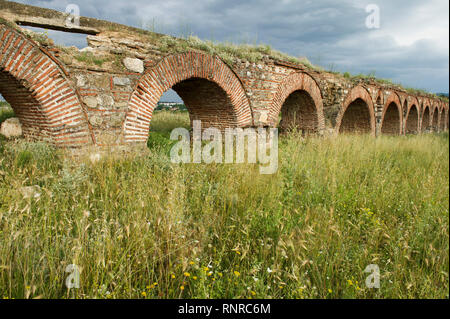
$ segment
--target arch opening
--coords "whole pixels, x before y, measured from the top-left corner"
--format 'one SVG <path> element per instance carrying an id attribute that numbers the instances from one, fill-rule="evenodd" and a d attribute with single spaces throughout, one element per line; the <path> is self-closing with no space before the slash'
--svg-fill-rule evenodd
<path id="1" fill-rule="evenodd" d="M 231 100 L 223 89 L 217 84 L 208 80 L 199 78 L 191 78 L 178 83 L 171 88 L 178 94 L 183 101 L 189 113 L 191 125 L 194 120 L 201 120 L 202 128 L 213 127 L 224 129 L 230 126 L 230 123 L 236 123 L 237 119 L 235 114 L 233 111 L 233 105 Z"/>
<path id="2" fill-rule="evenodd" d="M 290 94 L 282 105 L 280 114 L 281 118 L 279 125 L 280 131 L 287 131 L 295 129 L 299 130 L 304 134 L 314 134 L 318 132 L 319 128 L 319 121 L 316 106 L 313 99 L 307 91 L 303 90 L 297 90 Z"/>
<path id="3" fill-rule="evenodd" d="M 432 131 L 437 132 L 439 130 L 438 119 L 438 113 L 437 109 L 433 112 L 432 117 L 432 122 L 431 127 Z"/>
<path id="4" fill-rule="evenodd" d="M 215 127 L 222 130 L 229 127 L 245 127 L 252 124 L 252 116 L 249 103 L 239 78 L 219 58 L 193 52 L 180 54 L 166 57 L 141 77 L 130 99 L 124 127 L 124 133 L 125 141 L 130 143 L 142 143 L 147 141 L 153 113 L 164 92 L 173 89 L 184 102 L 188 110 L 191 124 L 194 120 L 202 120 L 202 128 L 209 127 Z"/>
<path id="5" fill-rule="evenodd" d="M 47 117 L 43 114 L 41 105 L 33 96 L 31 91 L 24 86 L 16 79 L 7 72 L 3 71 L 0 71 L 0 93 L 13 110 L 15 115 L 21 124 L 24 137 L 29 139 L 42 140 L 50 140 L 52 134 Z"/>
<path id="6" fill-rule="evenodd" d="M 422 132 L 428 131 L 430 128 L 430 110 L 428 106 L 424 110 L 422 118 L 422 123 L 421 128 L 422 126 Z"/>
<path id="7" fill-rule="evenodd" d="M 388 106 L 384 114 L 383 121 L 382 119 L 381 133 L 383 134 L 396 135 L 400 134 L 401 125 L 400 120 L 401 122 L 401 119 L 397 105 L 395 102 L 391 102 Z"/>
<path id="8" fill-rule="evenodd" d="M 419 114 L 416 105 L 414 105 L 416 104 L 412 105 L 407 115 L 406 120 L 406 128 L 405 130 L 406 134 L 417 134 L 419 131 Z"/>
<path id="9" fill-rule="evenodd" d="M 64 147 L 76 147 L 93 143 L 94 140 L 87 122 L 87 116 L 82 107 L 76 91 L 72 86 L 67 76 L 67 72 L 59 62 L 47 52 L 38 48 L 35 42 L 31 41 L 27 36 L 0 23 L 0 44 L 2 48 L 0 55 L 0 93 L 13 109 L 22 126 L 22 130 L 25 137 L 40 140 L 45 140 L 57 146 Z"/>
<path id="10" fill-rule="evenodd" d="M 441 131 L 445 131 L 445 124 L 446 126 L 445 119 L 445 114 L 444 110 L 441 110 L 439 118 L 440 119 L 439 126 L 439 130 Z"/>
<path id="11" fill-rule="evenodd" d="M 357 98 L 357 99 L 350 103 L 344 113 L 339 129 L 339 133 L 371 133 L 371 116 L 369 111 L 369 107 L 365 101 L 361 98 Z"/>

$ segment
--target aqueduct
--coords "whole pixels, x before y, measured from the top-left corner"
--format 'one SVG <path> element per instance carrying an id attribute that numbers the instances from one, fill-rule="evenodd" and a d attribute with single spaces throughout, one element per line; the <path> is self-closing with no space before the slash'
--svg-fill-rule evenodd
<path id="1" fill-rule="evenodd" d="M 163 93 L 171 88 L 177 92 L 188 108 L 191 120 L 200 119 L 205 126 L 228 127 L 243 127 L 278 126 L 283 129 L 296 128 L 306 133 L 333 134 L 347 132 L 394 135 L 449 130 L 449 102 L 427 94 L 407 91 L 400 87 L 370 79 L 350 79 L 338 74 L 312 69 L 304 65 L 281 60 L 268 55 L 257 61 L 251 61 L 239 55 L 225 60 L 202 49 L 186 46 L 184 40 L 97 19 L 80 17 L 80 25 L 67 25 L 67 14 L 56 11 L 0 0 L 0 92 L 13 108 L 23 127 L 24 135 L 29 138 L 47 140 L 60 147 L 103 146 L 123 146 L 146 143 L 153 111 Z M 30 26 L 86 34 L 88 47 L 82 50 L 54 45 L 52 41 L 26 30 L 20 26 Z"/>

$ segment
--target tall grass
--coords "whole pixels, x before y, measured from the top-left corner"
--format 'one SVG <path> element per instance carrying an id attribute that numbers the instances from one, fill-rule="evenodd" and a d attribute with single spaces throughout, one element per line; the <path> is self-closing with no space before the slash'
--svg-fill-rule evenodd
<path id="1" fill-rule="evenodd" d="M 304 138 L 293 135 L 281 138 L 279 171 L 271 176 L 259 175 L 258 166 L 247 164 L 232 165 L 170 164 L 165 152 L 152 147 L 149 155 L 135 155 L 119 159 L 105 158 L 95 164 L 84 162 L 75 164 L 44 143 L 4 143 L 0 151 L 0 296 L 6 298 L 338 298 L 449 298 L 449 134 L 398 137 L 341 136 L 337 138 Z M 365 286 L 365 266 L 377 263 L 381 272 L 381 289 L 370 289 Z M 65 267 L 75 263 L 80 269 L 80 289 L 67 290 Z M 32 185 L 41 186 L 41 196 L 33 199 L 23 199 L 19 188 Z M 171 124 L 155 123 L 152 129 L 166 130 Z M 162 113 L 167 123 L 180 121 Z"/>

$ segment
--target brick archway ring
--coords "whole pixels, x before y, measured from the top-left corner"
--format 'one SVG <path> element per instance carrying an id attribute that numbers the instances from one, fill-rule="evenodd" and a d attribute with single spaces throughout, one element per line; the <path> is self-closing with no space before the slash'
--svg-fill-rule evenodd
<path id="1" fill-rule="evenodd" d="M 325 130 L 325 122 L 324 118 L 322 97 L 320 88 L 314 78 L 307 73 L 303 72 L 298 72 L 288 75 L 278 87 L 269 110 L 269 120 L 271 125 L 274 126 L 283 105 L 287 98 L 295 91 L 302 90 L 307 92 L 314 102 L 317 115 L 318 132 Z"/>
<path id="2" fill-rule="evenodd" d="M 252 114 L 249 102 L 242 84 L 236 74 L 219 58 L 208 55 L 195 52 L 189 52 L 166 57 L 142 76 L 130 98 L 124 126 L 125 142 L 146 142 L 148 137 L 149 129 L 153 111 L 163 93 L 182 81 L 194 78 L 204 79 L 215 83 L 225 92 L 233 107 L 233 113 L 236 119 L 235 126 L 244 127 L 252 125 Z"/>
<path id="3" fill-rule="evenodd" d="M 351 90 L 347 95 L 344 101 L 336 119 L 335 134 L 339 134 L 340 128 L 346 111 L 350 104 L 359 99 L 363 100 L 367 106 L 370 117 L 370 130 L 372 135 L 375 136 L 376 134 L 375 114 L 374 109 L 374 105 L 371 96 L 369 92 L 364 86 L 358 85 Z"/>
<path id="4" fill-rule="evenodd" d="M 36 136 L 34 137 L 45 139 L 57 146 L 76 147 L 94 143 L 93 137 L 89 128 L 86 114 L 83 109 L 76 91 L 71 85 L 61 64 L 57 59 L 40 47 L 31 39 L 10 27 L 0 24 L 0 72 L 7 78 L 15 81 L 25 88 L 27 98 L 36 102 L 33 112 L 38 113 L 42 121 L 38 127 L 38 132 L 45 131 L 45 136 Z M 14 100 L 11 104 L 14 110 Z M 14 92 L 9 92 L 12 97 Z"/>
<path id="5" fill-rule="evenodd" d="M 420 113 L 421 115 L 420 109 L 420 105 L 418 99 L 414 96 L 413 95 L 410 101 L 407 106 L 407 109 L 404 122 L 404 127 L 403 131 L 406 135 L 407 131 L 408 121 L 412 107 L 414 106 L 416 108 L 417 116 L 417 132 L 420 132 Z M 407 98 L 404 100 L 406 101 L 409 99 Z"/>
<path id="6" fill-rule="evenodd" d="M 381 120 L 380 133 L 381 133 L 384 124 L 385 118 L 386 113 L 390 105 L 393 103 L 396 105 L 399 115 L 399 130 L 398 134 L 401 135 L 403 130 L 402 125 L 403 127 L 403 116 L 402 105 L 399 97 L 397 93 L 393 92 L 395 93 L 391 93 L 384 104 L 383 109 Z"/>

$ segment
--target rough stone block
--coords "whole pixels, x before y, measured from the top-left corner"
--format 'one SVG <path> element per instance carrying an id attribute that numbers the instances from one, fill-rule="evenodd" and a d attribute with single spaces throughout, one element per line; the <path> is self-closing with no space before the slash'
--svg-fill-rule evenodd
<path id="1" fill-rule="evenodd" d="M 18 118 L 9 118 L 1 124 L 0 133 L 6 137 L 9 138 L 18 137 L 22 136 L 23 132 L 22 130 L 22 126 Z"/>
<path id="2" fill-rule="evenodd" d="M 128 58 L 128 57 L 123 60 L 123 62 L 125 67 L 132 72 L 143 73 L 144 69 L 144 64 L 142 60 L 133 58 Z"/>

